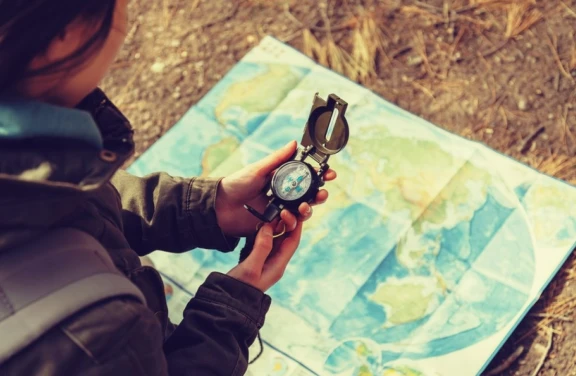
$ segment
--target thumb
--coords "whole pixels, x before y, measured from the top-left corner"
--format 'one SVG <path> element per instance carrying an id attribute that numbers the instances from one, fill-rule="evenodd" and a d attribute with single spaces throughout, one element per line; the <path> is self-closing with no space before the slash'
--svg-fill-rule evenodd
<path id="1" fill-rule="evenodd" d="M 252 268 L 258 268 L 261 272 L 263 266 L 272 250 L 273 246 L 273 230 L 271 224 L 265 224 L 259 231 L 255 239 L 254 245 L 252 251 L 246 260 Z"/>
<path id="2" fill-rule="evenodd" d="M 279 149 L 273 153 L 269 155 L 255 164 L 256 172 L 258 175 L 263 177 L 267 176 L 278 167 L 283 163 L 290 159 L 295 152 L 297 145 L 296 141 L 291 141 L 283 147 Z"/>

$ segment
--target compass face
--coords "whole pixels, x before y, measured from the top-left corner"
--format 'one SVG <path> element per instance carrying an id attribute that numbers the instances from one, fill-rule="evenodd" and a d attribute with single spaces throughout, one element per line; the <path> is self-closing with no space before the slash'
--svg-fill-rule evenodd
<path id="1" fill-rule="evenodd" d="M 293 162 L 282 166 L 277 172 L 273 184 L 273 188 L 277 196 L 284 201 L 294 201 L 300 199 L 308 192 L 311 187 L 313 179 L 310 169 L 306 164 L 299 162 Z"/>

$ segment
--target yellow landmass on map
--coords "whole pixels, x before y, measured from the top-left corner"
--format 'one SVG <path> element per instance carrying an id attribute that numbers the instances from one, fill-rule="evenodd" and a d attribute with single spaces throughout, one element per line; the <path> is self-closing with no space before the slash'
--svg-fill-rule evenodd
<path id="1" fill-rule="evenodd" d="M 549 247 L 570 247 L 574 242 L 574 237 L 576 234 L 576 194 L 573 188 L 567 185 L 565 186 L 555 182 L 547 183 L 540 181 L 531 186 L 526 195 L 524 202 L 530 222 L 534 237 L 536 241 Z"/>
<path id="2" fill-rule="evenodd" d="M 281 64 L 269 64 L 267 72 L 245 81 L 241 81 L 233 84 L 227 90 L 214 111 L 216 118 L 221 124 L 225 123 L 223 115 L 226 110 L 233 107 L 240 107 L 245 111 L 251 113 L 264 113 L 269 112 L 276 108 L 292 89 L 297 86 L 301 78 L 291 70 L 290 66 Z"/>
<path id="3" fill-rule="evenodd" d="M 407 367 L 401 367 L 394 369 L 388 368 L 383 371 L 382 376 L 423 376 L 423 374 L 419 371 L 411 369 Z"/>
<path id="4" fill-rule="evenodd" d="M 403 324 L 415 321 L 424 317 L 433 298 L 433 291 L 427 290 L 424 284 L 407 279 L 394 283 L 384 283 L 378 287 L 374 294 L 369 298 L 374 302 L 387 308 L 388 315 L 387 320 L 390 324 L 397 325 Z"/>
<path id="5" fill-rule="evenodd" d="M 351 163 L 335 158 L 330 165 L 339 173 L 338 185 L 349 187 L 352 197 L 365 197 L 377 192 L 384 193 L 386 199 L 384 203 L 374 202 L 375 205 L 385 205 L 380 209 L 386 213 L 409 212 L 411 217 L 415 222 L 440 224 L 445 221 L 450 211 L 449 205 L 455 207 L 469 203 L 472 194 L 476 195 L 479 193 L 471 191 L 470 182 L 488 187 L 492 178 L 491 174 L 468 161 L 456 158 L 435 142 L 391 135 L 385 128 L 374 126 L 378 131 L 365 136 L 350 139 L 347 150 L 350 154 Z M 476 208 L 471 208 L 469 215 L 471 216 Z M 486 188 L 481 193 L 485 196 Z"/>
<path id="6" fill-rule="evenodd" d="M 233 137 L 228 137 L 223 139 L 219 142 L 215 144 L 211 145 L 207 147 L 203 156 L 202 163 L 202 176 L 208 176 L 222 163 L 238 148 L 239 144 L 238 140 Z"/>

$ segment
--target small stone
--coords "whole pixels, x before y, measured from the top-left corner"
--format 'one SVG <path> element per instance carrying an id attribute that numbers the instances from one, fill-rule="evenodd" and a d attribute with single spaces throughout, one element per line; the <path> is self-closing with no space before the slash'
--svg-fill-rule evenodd
<path id="1" fill-rule="evenodd" d="M 160 73 L 164 71 L 165 65 L 164 63 L 160 62 L 156 62 L 151 66 L 151 70 L 155 73 Z"/>
<path id="2" fill-rule="evenodd" d="M 537 352 L 542 354 L 545 353 L 546 349 L 546 347 L 538 343 L 536 343 L 535 345 L 534 343 L 533 349 L 537 351 Z"/>
<path id="3" fill-rule="evenodd" d="M 526 111 L 527 110 L 529 106 L 528 101 L 524 98 L 520 98 L 518 101 L 518 109 L 522 111 Z"/>
<path id="4" fill-rule="evenodd" d="M 253 35 L 248 35 L 246 39 L 248 43 L 252 44 L 253 43 L 256 41 L 256 37 Z"/>
<path id="5" fill-rule="evenodd" d="M 529 42 L 528 41 L 525 45 L 525 47 L 528 49 L 530 49 L 534 46 Z"/>
<path id="6" fill-rule="evenodd" d="M 550 113 L 548 115 L 548 119 L 551 120 L 555 119 L 554 118 L 554 114 Z"/>
<path id="7" fill-rule="evenodd" d="M 485 131 L 486 134 L 493 134 L 494 132 L 495 131 L 491 128 L 486 128 Z"/>
<path id="8" fill-rule="evenodd" d="M 138 59 L 142 56 L 141 55 L 140 53 L 137 53 L 134 55 L 134 59 Z"/>
<path id="9" fill-rule="evenodd" d="M 495 56 L 494 59 L 494 61 L 498 64 L 500 64 L 502 60 L 499 56 Z"/>
<path id="10" fill-rule="evenodd" d="M 175 39 L 170 42 L 171 47 L 179 47 L 181 45 L 181 41 L 176 39 Z"/>
<path id="11" fill-rule="evenodd" d="M 176 99 L 180 99 L 181 97 L 181 93 L 179 92 L 174 92 L 172 95 L 173 98 Z"/>
<path id="12" fill-rule="evenodd" d="M 543 96 L 543 93 L 541 89 L 537 89 L 536 91 L 536 95 L 541 96 Z"/>
<path id="13" fill-rule="evenodd" d="M 407 65 L 410 66 L 418 66 L 423 63 L 423 60 L 421 56 L 417 55 L 418 56 L 409 56 L 408 58 Z"/>
<path id="14" fill-rule="evenodd" d="M 460 52 L 456 52 L 451 58 L 452 61 L 454 62 L 458 62 L 462 60 L 462 56 Z"/>
<path id="15" fill-rule="evenodd" d="M 181 54 L 181 57 L 186 58 L 188 56 L 188 52 L 187 51 L 183 51 Z"/>

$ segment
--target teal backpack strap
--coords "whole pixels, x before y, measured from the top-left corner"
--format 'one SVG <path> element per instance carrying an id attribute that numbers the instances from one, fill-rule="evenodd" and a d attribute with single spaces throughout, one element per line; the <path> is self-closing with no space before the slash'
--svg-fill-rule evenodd
<path id="1" fill-rule="evenodd" d="M 123 296 L 131 297 L 146 305 L 145 296 L 127 277 L 118 271 L 107 252 L 97 240 L 85 232 L 73 229 L 66 228 L 51 231 L 40 238 L 0 254 L 0 364 L 4 362 L 39 338 L 46 332 L 70 316 L 91 305 L 104 299 Z"/>

